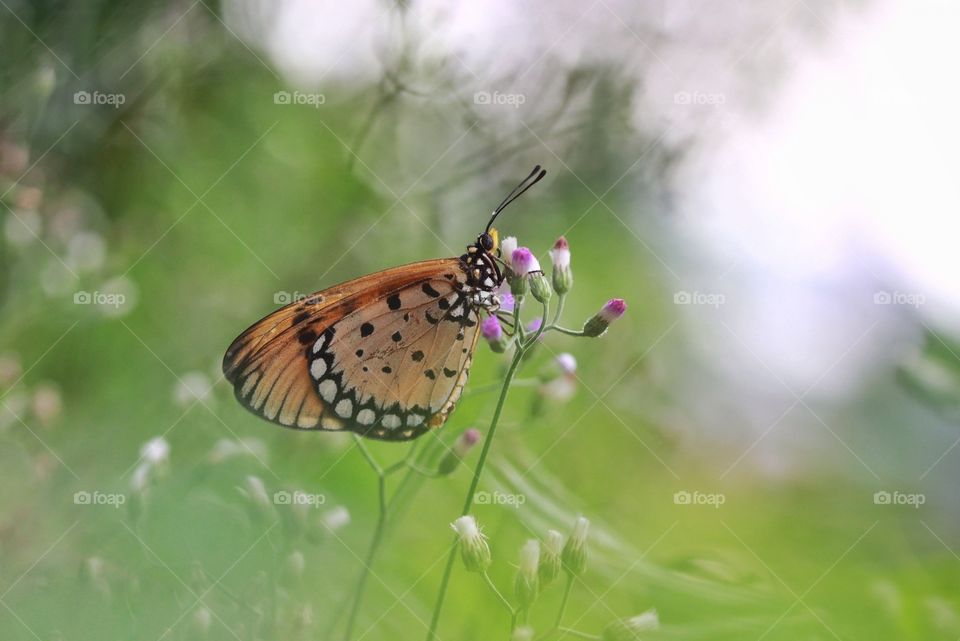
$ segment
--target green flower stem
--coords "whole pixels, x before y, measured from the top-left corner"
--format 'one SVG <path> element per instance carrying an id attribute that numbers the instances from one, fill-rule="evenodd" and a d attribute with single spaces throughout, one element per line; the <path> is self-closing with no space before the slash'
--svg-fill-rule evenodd
<path id="1" fill-rule="evenodd" d="M 373 536 L 355 589 L 344 637 L 345 641 L 351 638 L 367 581 L 371 572 L 371 567 L 380 544 L 384 531 L 387 513 L 386 484 L 386 474 L 358 435 L 354 434 L 355 442 L 366 460 L 377 475 L 378 483 L 378 500 L 379 510 Z"/>
<path id="2" fill-rule="evenodd" d="M 567 335 L 571 336 L 580 337 L 585 336 L 583 330 L 574 330 L 566 328 L 553 324 L 552 323 L 548 329 Z"/>
<path id="3" fill-rule="evenodd" d="M 507 609 L 513 619 L 517 616 L 517 611 L 512 607 L 507 599 L 503 595 L 495 585 L 487 572 L 483 572 L 482 576 L 486 584 L 496 596 L 503 606 Z"/>
<path id="4" fill-rule="evenodd" d="M 471 510 L 476 490 L 491 446 L 510 385 L 521 361 L 524 351 L 523 345 L 518 343 L 515 353 L 505 376 L 487 435 L 485 439 L 473 477 L 465 498 L 464 505 L 460 515 L 467 515 Z M 436 638 L 436 630 L 456 556 L 458 548 L 456 536 L 448 557 L 426 639 L 432 641 Z"/>
<path id="5" fill-rule="evenodd" d="M 550 326 L 555 328 L 562 314 L 564 308 L 565 298 L 565 294 L 558 294 L 557 305 L 554 316 Z"/>
<path id="6" fill-rule="evenodd" d="M 546 323 L 542 323 L 538 330 L 530 340 L 524 340 L 520 333 L 514 356 L 506 373 L 504 379 L 488 432 L 486 437 L 469 487 L 465 497 L 463 508 L 460 515 L 465 516 L 471 511 L 475 495 L 496 431 L 503 408 L 512 382 L 527 349 L 529 349 L 545 330 Z M 432 641 L 436 638 L 436 631 L 458 548 L 455 537 L 448 557 L 426 639 Z M 514 317 L 518 332 L 522 331 L 519 321 L 520 300 L 515 304 Z M 547 315 L 548 305 L 544 302 L 544 319 Z"/>
<path id="7" fill-rule="evenodd" d="M 571 574 L 567 574 L 567 579 L 565 584 L 564 591 L 554 626 L 556 628 L 560 628 L 567 607 L 574 580 L 574 576 Z"/>
<path id="8" fill-rule="evenodd" d="M 351 615 L 346 634 L 346 639 L 350 637 L 364 592 L 368 574 L 372 571 L 372 562 L 379 548 L 383 543 L 387 523 L 386 519 L 392 512 L 400 499 L 405 488 L 415 476 L 415 472 L 409 467 L 417 457 L 420 441 L 414 441 L 404 458 L 397 462 L 385 468 L 381 468 L 369 450 L 358 436 L 354 435 L 358 446 L 365 459 L 378 476 L 378 487 L 380 495 L 381 514 L 368 552 L 367 561 L 364 567 L 355 592 L 352 598 Z M 407 473 L 400 481 L 388 501 L 384 505 L 385 491 L 385 481 L 386 477 L 402 469 L 406 469 Z M 329 637 L 336 624 L 337 616 L 330 632 L 325 636 Z M 422 450 L 419 454 L 422 458 Z"/>

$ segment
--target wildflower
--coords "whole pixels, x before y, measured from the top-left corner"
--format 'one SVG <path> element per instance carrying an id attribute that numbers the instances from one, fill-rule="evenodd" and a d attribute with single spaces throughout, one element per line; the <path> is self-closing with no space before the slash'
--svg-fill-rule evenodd
<path id="1" fill-rule="evenodd" d="M 481 334 L 488 343 L 492 351 L 499 353 L 504 352 L 507 345 L 499 319 L 496 315 L 491 315 L 482 321 L 481 326 Z"/>
<path id="2" fill-rule="evenodd" d="M 350 514 L 346 507 L 342 506 L 337 506 L 324 513 L 320 520 L 322 525 L 328 530 L 333 531 L 340 529 L 350 523 Z"/>
<path id="3" fill-rule="evenodd" d="M 656 610 L 651 609 L 639 615 L 626 619 L 617 620 L 611 623 L 603 630 L 602 637 L 603 641 L 636 641 L 640 639 L 640 634 L 650 631 L 655 630 L 659 628 L 659 619 Z"/>
<path id="4" fill-rule="evenodd" d="M 193 618 L 194 625 L 198 628 L 200 632 L 205 633 L 209 630 L 212 622 L 212 613 L 207 607 L 201 607 L 194 611 Z"/>
<path id="5" fill-rule="evenodd" d="M 305 558 L 302 552 L 298 550 L 294 550 L 287 558 L 287 566 L 288 570 L 293 577 L 298 577 L 302 576 L 305 569 Z"/>
<path id="6" fill-rule="evenodd" d="M 48 425 L 60 416 L 62 408 L 62 402 L 61 395 L 57 386 L 51 383 L 41 383 L 35 388 L 32 400 L 32 410 L 35 417 L 44 425 Z"/>
<path id="7" fill-rule="evenodd" d="M 561 560 L 561 554 L 564 543 L 562 535 L 558 531 L 550 529 L 547 533 L 544 543 L 541 549 L 538 572 L 541 587 L 545 587 L 555 580 L 560 573 L 562 565 Z"/>
<path id="8" fill-rule="evenodd" d="M 479 441 L 481 437 L 481 433 L 476 428 L 470 428 L 463 432 L 458 439 L 454 442 L 453 446 L 439 462 L 437 470 L 440 475 L 447 475 L 453 472 L 462 460 L 467 454 Z"/>
<path id="9" fill-rule="evenodd" d="M 558 238 L 550 252 L 551 259 L 553 263 L 552 282 L 554 290 L 560 295 L 564 295 L 572 289 L 573 280 L 572 271 L 570 265 L 570 258 L 571 256 L 568 243 L 564 236 Z"/>
<path id="10" fill-rule="evenodd" d="M 520 560 L 518 573 L 515 582 L 515 590 L 518 602 L 521 608 L 526 609 L 530 608 L 539 594 L 539 577 L 538 572 L 540 561 L 540 546 L 538 541 L 534 539 L 529 539 L 520 550 Z"/>
<path id="11" fill-rule="evenodd" d="M 511 262 L 513 251 L 518 248 L 518 242 L 516 237 L 508 236 L 501 240 L 500 245 L 501 255 L 503 260 L 508 267 L 512 268 Z"/>
<path id="12" fill-rule="evenodd" d="M 512 252 L 510 261 L 511 269 L 510 283 L 511 291 L 517 297 L 525 295 L 529 289 L 529 279 L 528 274 L 540 271 L 540 265 L 533 253 L 527 247 L 519 247 Z"/>
<path id="13" fill-rule="evenodd" d="M 589 520 L 581 516 L 576 519 L 573 530 L 564 547 L 561 554 L 561 558 L 565 571 L 572 576 L 579 576 L 584 572 L 586 565 L 586 542 L 589 525 Z"/>
<path id="14" fill-rule="evenodd" d="M 182 407 L 189 407 L 198 402 L 204 402 L 211 393 L 213 385 L 208 376 L 202 372 L 198 371 L 192 371 L 184 374 L 179 379 L 174 392 L 175 402 Z"/>
<path id="15" fill-rule="evenodd" d="M 150 440 L 143 445 L 140 450 L 140 455 L 143 460 L 151 465 L 161 465 L 167 463 L 169 459 L 170 445 L 163 436 L 158 436 Z"/>
<path id="16" fill-rule="evenodd" d="M 532 641 L 534 637 L 534 630 L 528 626 L 520 626 L 514 630 L 510 638 L 511 641 Z"/>
<path id="17" fill-rule="evenodd" d="M 592 337 L 596 337 L 602 335 L 611 323 L 621 317 L 626 310 L 626 302 L 622 299 L 610 299 L 598 313 L 587 321 L 582 329 L 585 336 Z"/>
<path id="18" fill-rule="evenodd" d="M 475 572 L 485 572 L 491 562 L 491 553 L 485 537 L 481 532 L 473 516 L 466 515 L 459 518 L 450 525 L 458 535 L 463 563 L 468 571 Z"/>

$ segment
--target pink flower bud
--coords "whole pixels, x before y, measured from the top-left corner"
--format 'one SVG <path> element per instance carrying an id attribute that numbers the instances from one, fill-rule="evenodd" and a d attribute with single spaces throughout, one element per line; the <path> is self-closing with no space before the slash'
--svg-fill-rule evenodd
<path id="1" fill-rule="evenodd" d="M 621 317 L 626 312 L 626 302 L 622 299 L 610 299 L 599 312 L 599 316 L 609 324 L 613 321 Z"/>
<path id="2" fill-rule="evenodd" d="M 564 236 L 562 236 L 557 239 L 553 248 L 549 251 L 551 259 L 555 268 L 562 269 L 568 268 L 570 264 L 570 251 L 568 243 Z"/>
<path id="3" fill-rule="evenodd" d="M 512 252 L 511 259 L 511 268 L 516 276 L 523 276 L 531 272 L 535 272 L 541 270 L 538 260 L 528 248 L 524 247 L 519 247 Z"/>

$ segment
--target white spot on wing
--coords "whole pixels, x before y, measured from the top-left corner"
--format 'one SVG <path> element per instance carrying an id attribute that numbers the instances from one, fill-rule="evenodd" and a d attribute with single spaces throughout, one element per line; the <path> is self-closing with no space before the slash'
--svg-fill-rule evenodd
<path id="1" fill-rule="evenodd" d="M 313 353 L 315 354 L 321 351 L 325 345 L 326 339 L 326 335 L 321 335 L 314 344 L 313 349 Z"/>
<path id="2" fill-rule="evenodd" d="M 319 379 L 326 373 L 327 369 L 327 365 L 325 360 L 321 358 L 317 358 L 311 363 L 310 370 L 311 374 L 315 379 Z"/>
<path id="3" fill-rule="evenodd" d="M 368 408 L 366 408 L 359 411 L 356 418 L 357 423 L 364 425 L 371 425 L 375 421 L 376 415 L 374 411 Z"/>
<path id="4" fill-rule="evenodd" d="M 352 414 L 353 404 L 351 400 L 345 398 L 338 402 L 335 408 L 336 413 L 340 416 L 344 418 L 348 418 Z"/>
<path id="5" fill-rule="evenodd" d="M 383 417 L 382 422 L 383 426 L 389 429 L 395 429 L 401 425 L 401 419 L 396 415 L 388 414 Z"/>
<path id="6" fill-rule="evenodd" d="M 331 379 L 325 379 L 318 384 L 318 391 L 322 399 L 330 403 L 335 398 L 337 391 L 336 383 Z"/>
<path id="7" fill-rule="evenodd" d="M 410 413 L 407 417 L 406 421 L 407 425 L 412 427 L 418 425 L 422 423 L 425 417 L 422 415 L 414 413 Z"/>

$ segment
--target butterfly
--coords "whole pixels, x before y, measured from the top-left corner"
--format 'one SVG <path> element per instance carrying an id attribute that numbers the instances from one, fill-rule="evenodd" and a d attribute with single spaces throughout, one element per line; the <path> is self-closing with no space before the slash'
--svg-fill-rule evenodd
<path id="1" fill-rule="evenodd" d="M 444 424 L 459 399 L 468 376 L 479 334 L 481 313 L 495 314 L 500 307 L 496 291 L 504 281 L 496 230 L 492 226 L 499 213 L 547 174 L 539 165 L 495 208 L 485 229 L 460 257 L 426 260 L 380 271 L 334 286 L 288 304 L 252 325 L 232 342 L 223 359 L 223 371 L 240 403 L 254 414 L 285 427 L 309 430 L 354 432 L 369 438 L 392 441 L 408 441 Z"/>

